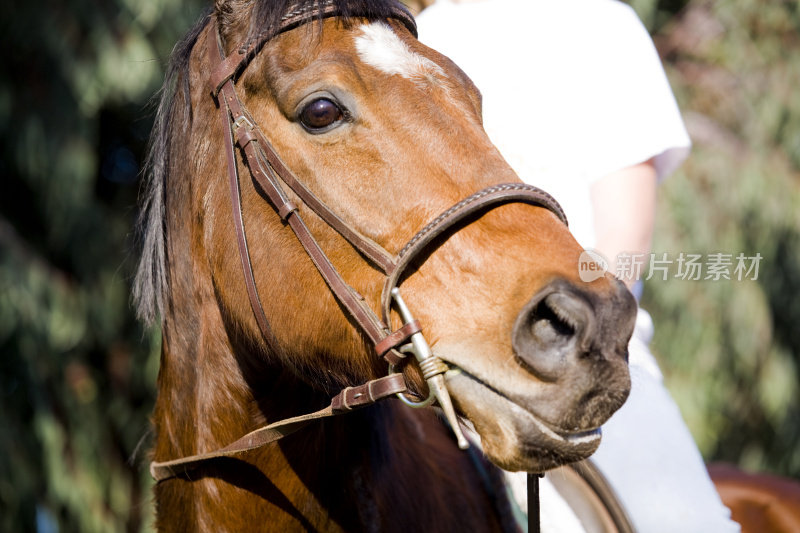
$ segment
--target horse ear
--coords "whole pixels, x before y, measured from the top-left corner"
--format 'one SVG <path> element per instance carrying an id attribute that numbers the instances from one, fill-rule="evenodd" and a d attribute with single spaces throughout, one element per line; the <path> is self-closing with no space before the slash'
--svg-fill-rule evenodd
<path id="1" fill-rule="evenodd" d="M 215 12 L 219 27 L 220 33 L 224 42 L 231 46 L 238 44 L 243 41 L 249 29 L 249 23 L 252 9 L 255 2 L 252 0 L 215 0 Z"/>
<path id="2" fill-rule="evenodd" d="M 237 13 L 248 12 L 254 3 L 253 0 L 215 0 L 215 11 L 218 17 L 224 17 L 229 18 L 236 15 Z"/>

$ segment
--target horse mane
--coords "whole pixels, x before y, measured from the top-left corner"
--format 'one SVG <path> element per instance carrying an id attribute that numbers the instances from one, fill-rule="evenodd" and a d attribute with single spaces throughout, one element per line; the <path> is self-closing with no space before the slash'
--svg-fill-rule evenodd
<path id="1" fill-rule="evenodd" d="M 189 62 L 192 50 L 201 32 L 215 10 L 223 26 L 235 20 L 237 9 L 245 9 L 248 3 L 237 0 L 215 0 L 216 7 L 208 7 L 188 33 L 174 47 L 167 66 L 164 83 L 154 97 L 158 102 L 153 128 L 148 146 L 140 202 L 141 206 L 137 224 L 137 243 L 140 250 L 140 258 L 132 289 L 132 299 L 138 318 L 148 325 L 152 325 L 162 314 L 168 279 L 166 241 L 166 203 L 165 198 L 175 122 L 179 121 L 184 132 L 192 120 L 189 80 Z M 287 12 L 305 7 L 335 4 L 345 25 L 354 15 L 371 19 L 384 19 L 390 16 L 395 0 L 256 0 L 251 10 L 247 43 L 275 32 Z M 183 93 L 183 107 L 179 108 L 176 96 L 179 90 Z M 315 18 L 316 9 L 308 9 L 309 19 Z"/>
<path id="2" fill-rule="evenodd" d="M 137 224 L 137 240 L 141 250 L 139 263 L 132 290 L 133 302 L 140 320 L 150 326 L 162 312 L 164 295 L 167 285 L 166 250 L 166 210 L 165 191 L 172 145 L 172 122 L 180 117 L 185 127 L 191 121 L 191 111 L 188 69 L 192 49 L 212 12 L 212 8 L 208 8 L 182 40 L 177 43 L 173 49 L 166 70 L 164 83 L 152 100 L 158 102 L 153 127 L 148 144 L 140 202 L 141 206 Z M 179 88 L 184 96 L 184 108 L 178 109 L 175 97 Z"/>

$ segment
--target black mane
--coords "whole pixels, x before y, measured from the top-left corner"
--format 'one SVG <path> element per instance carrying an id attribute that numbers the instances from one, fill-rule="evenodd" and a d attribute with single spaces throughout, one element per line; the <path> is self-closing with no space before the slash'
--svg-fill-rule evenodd
<path id="1" fill-rule="evenodd" d="M 188 130 L 192 117 L 188 71 L 191 52 L 201 32 L 215 12 L 210 6 L 173 50 L 168 64 L 163 86 L 157 94 L 158 106 L 148 148 L 137 233 L 141 254 L 132 292 L 133 302 L 139 318 L 149 325 L 161 316 L 167 284 L 166 252 L 165 201 L 171 150 L 173 123 L 179 120 L 182 131 Z M 398 2 L 390 0 L 255 0 L 252 10 L 247 42 L 275 33 L 285 14 L 308 5 L 336 4 L 345 24 L 352 17 L 366 17 L 372 19 L 387 19 Z M 223 24 L 235 18 L 235 9 L 246 2 L 216 0 L 217 14 Z M 179 90 L 183 93 L 185 105 L 180 109 L 175 96 Z M 314 18 L 316 9 L 309 9 L 309 19 Z"/>

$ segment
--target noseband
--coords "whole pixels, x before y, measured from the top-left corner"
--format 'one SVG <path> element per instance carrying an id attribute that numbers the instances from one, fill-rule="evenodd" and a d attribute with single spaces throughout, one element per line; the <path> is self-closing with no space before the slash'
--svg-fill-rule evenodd
<path id="1" fill-rule="evenodd" d="M 313 420 L 346 412 L 394 395 L 413 407 L 426 406 L 435 399 L 442 409 L 462 449 L 469 445 L 461 432 L 443 377 L 449 366 L 433 354 L 423 334 L 420 323 L 414 318 L 400 295 L 398 286 L 411 266 L 424 260 L 436 239 L 457 231 L 457 226 L 469 217 L 508 203 L 526 203 L 548 209 L 566 224 L 567 220 L 560 206 L 549 194 L 535 187 L 520 183 L 499 184 L 476 192 L 445 211 L 417 232 L 396 256 L 347 223 L 307 188 L 284 164 L 238 97 L 234 85 L 247 65 L 270 38 L 311 20 L 342 15 L 332 1 L 304 3 L 312 7 L 294 9 L 284 16 L 277 30 L 240 47 L 225 58 L 216 21 L 212 20 L 205 31 L 207 58 L 211 67 L 210 92 L 218 107 L 224 135 L 231 202 L 239 252 L 250 304 L 265 342 L 274 353 L 282 353 L 282 349 L 271 329 L 257 291 L 243 222 L 240 185 L 235 150 L 237 144 L 257 186 L 280 217 L 293 231 L 337 300 L 374 346 L 377 355 L 389 363 L 389 375 L 355 387 L 347 387 L 333 398 L 329 406 L 317 412 L 280 421 L 258 429 L 219 450 L 168 461 L 151 463 L 150 472 L 157 481 L 180 475 L 210 459 L 234 455 L 263 446 L 295 431 Z M 284 187 L 292 191 L 302 206 L 309 208 L 386 276 L 381 301 L 381 318 L 368 306 L 363 297 L 348 285 L 316 241 Z M 404 395 L 407 387 L 402 373 L 394 373 L 394 368 L 402 363 L 410 352 L 414 355 L 430 390 L 428 398 L 421 402 L 412 401 Z M 416 37 L 416 26 L 412 16 L 398 3 L 393 9 L 391 17 L 401 23 Z M 395 332 L 391 330 L 390 312 L 393 300 L 405 324 Z M 370 13 L 355 13 L 351 15 L 372 18 Z"/>

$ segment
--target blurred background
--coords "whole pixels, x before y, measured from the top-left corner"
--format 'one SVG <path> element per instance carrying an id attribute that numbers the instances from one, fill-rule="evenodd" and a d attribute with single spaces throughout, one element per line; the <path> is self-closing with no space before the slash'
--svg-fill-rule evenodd
<path id="1" fill-rule="evenodd" d="M 133 235 L 141 163 L 154 112 L 149 100 L 159 86 L 171 47 L 201 13 L 204 2 L 169 0 L 46 0 L 18 3 L 0 21 L 0 48 L 5 52 L 0 73 L 0 475 L 0 531 L 133 532 L 149 529 L 152 511 L 147 459 L 150 408 L 154 400 L 160 341 L 159 332 L 142 330 L 133 317 L 128 294 L 136 259 Z M 653 248 L 658 253 L 726 253 L 762 256 L 757 279 L 708 281 L 654 278 L 646 283 L 644 301 L 657 326 L 654 348 L 672 392 L 706 460 L 736 463 L 746 469 L 800 478 L 800 114 L 800 4 L 796 1 L 632 0 L 632 5 L 654 37 L 694 142 L 693 155 L 661 188 L 659 223 Z"/>

